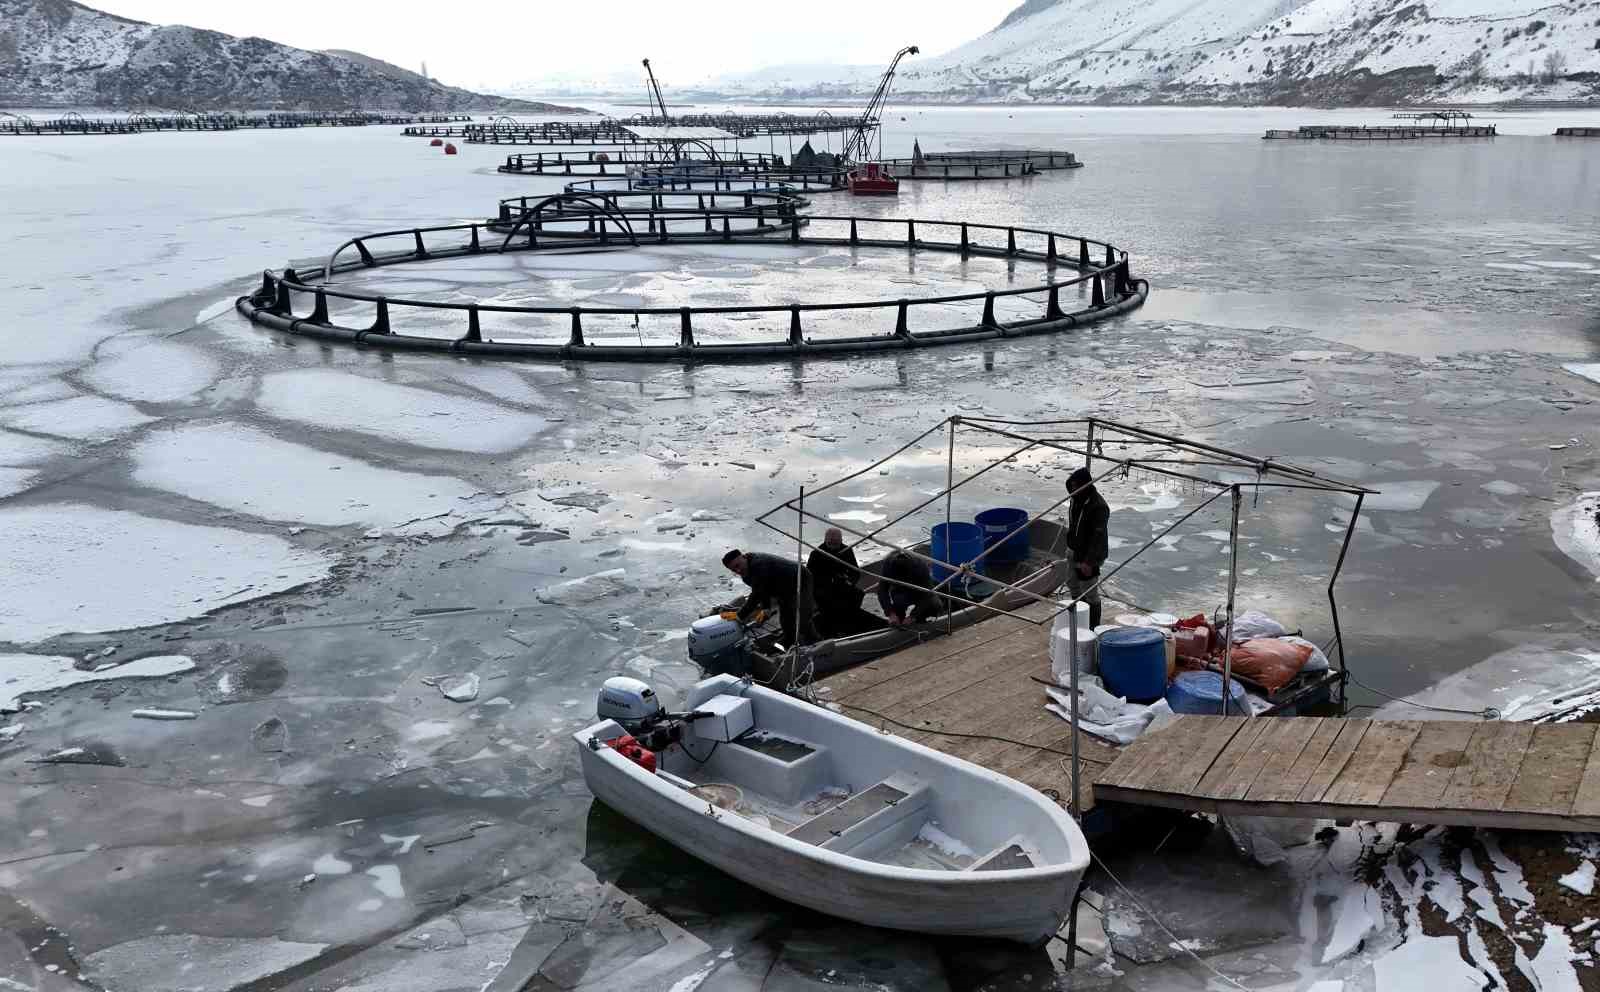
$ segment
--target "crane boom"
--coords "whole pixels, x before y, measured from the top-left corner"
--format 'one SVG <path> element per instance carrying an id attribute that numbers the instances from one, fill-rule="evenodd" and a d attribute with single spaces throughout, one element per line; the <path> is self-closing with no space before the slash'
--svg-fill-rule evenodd
<path id="1" fill-rule="evenodd" d="M 649 88 L 649 95 L 653 98 L 655 106 L 664 122 L 668 119 L 668 115 L 659 85 L 653 74 L 650 65 L 650 60 L 646 58 L 641 61 L 647 72 Z"/>
<path id="2" fill-rule="evenodd" d="M 859 124 L 846 141 L 841 155 L 846 161 L 856 162 L 871 158 L 871 137 L 876 119 L 885 105 L 894 74 L 900 60 L 905 56 L 919 54 L 919 46 L 911 45 L 898 51 L 881 78 L 866 108 L 861 115 Z"/>

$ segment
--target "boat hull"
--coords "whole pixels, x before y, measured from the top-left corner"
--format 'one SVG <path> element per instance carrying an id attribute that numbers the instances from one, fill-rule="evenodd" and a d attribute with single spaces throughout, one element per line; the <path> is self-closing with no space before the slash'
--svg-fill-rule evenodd
<path id="1" fill-rule="evenodd" d="M 897 737 L 864 746 L 905 748 L 910 767 L 927 764 L 931 774 L 973 782 L 970 801 L 982 802 L 997 816 L 1005 816 L 1007 803 L 1046 804 L 1071 853 L 1063 863 L 1019 870 L 942 872 L 910 869 L 850 857 L 798 841 L 721 810 L 647 772 L 609 747 L 591 748 L 587 740 L 608 722 L 576 733 L 584 776 L 593 796 L 619 814 L 690 855 L 754 887 L 795 904 L 866 925 L 923 933 L 1007 939 L 1035 945 L 1056 934 L 1065 919 L 1087 863 L 1087 846 L 1074 823 L 1048 799 L 1011 780 Z M 814 706 L 818 718 L 848 724 L 851 732 L 885 737 L 863 725 Z M 744 685 L 743 692 L 785 699 L 797 706 L 809 705 L 724 676 L 727 685 Z"/>

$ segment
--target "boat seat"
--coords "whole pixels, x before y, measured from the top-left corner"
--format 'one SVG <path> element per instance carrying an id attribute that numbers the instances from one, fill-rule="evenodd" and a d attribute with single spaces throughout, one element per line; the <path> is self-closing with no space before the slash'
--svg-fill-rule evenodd
<path id="1" fill-rule="evenodd" d="M 1017 842 L 1012 842 L 990 853 L 966 868 L 967 871 L 990 871 L 1022 869 L 1036 867 L 1028 853 Z"/>
<path id="2" fill-rule="evenodd" d="M 810 819 L 789 831 L 787 836 L 802 842 L 831 848 L 837 846 L 834 842 L 876 833 L 890 823 L 897 821 L 922 808 L 927 802 L 927 786 L 904 782 L 897 785 L 884 781 L 854 795 L 823 813 Z"/>

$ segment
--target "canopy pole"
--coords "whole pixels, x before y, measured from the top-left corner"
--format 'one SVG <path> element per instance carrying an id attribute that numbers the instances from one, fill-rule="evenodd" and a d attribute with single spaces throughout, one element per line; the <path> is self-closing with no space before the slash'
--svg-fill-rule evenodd
<path id="1" fill-rule="evenodd" d="M 799 653 L 799 641 L 806 617 L 801 614 L 804 573 L 805 568 L 803 530 L 805 513 L 803 508 L 805 495 L 805 485 L 799 487 L 796 540 L 797 544 L 797 558 L 795 604 L 795 624 L 794 639 L 796 643 L 787 646 L 798 665 Z"/>
<path id="2" fill-rule="evenodd" d="M 1077 600 L 1074 599 L 1069 610 L 1070 675 L 1071 705 L 1071 723 L 1073 731 L 1071 738 L 1071 800 L 1069 809 L 1074 820 L 1081 820 L 1079 793 L 1080 784 L 1079 705 L 1078 638 L 1078 621 Z"/>
<path id="3" fill-rule="evenodd" d="M 947 480 L 945 492 L 946 512 L 946 556 L 950 557 L 952 513 L 954 480 L 953 469 L 956 433 L 960 415 L 952 415 L 949 419 L 949 428 L 947 466 Z M 953 631 L 953 610 L 946 608 L 947 636 Z"/>
<path id="4" fill-rule="evenodd" d="M 1231 691 L 1231 665 L 1235 636 L 1235 599 L 1237 580 L 1237 567 L 1239 531 L 1239 518 L 1242 499 L 1241 488 L 1237 483 L 1231 487 L 1230 562 L 1227 602 L 1228 631 L 1225 650 L 1222 693 L 1222 716 L 1228 715 Z"/>

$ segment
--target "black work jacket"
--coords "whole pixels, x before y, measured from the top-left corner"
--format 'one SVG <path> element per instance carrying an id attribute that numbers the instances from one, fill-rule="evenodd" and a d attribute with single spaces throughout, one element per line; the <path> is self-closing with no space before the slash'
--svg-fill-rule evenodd
<path id="1" fill-rule="evenodd" d="M 855 587 L 859 576 L 859 568 L 854 550 L 845 545 L 837 549 L 819 548 L 813 550 L 808 558 L 807 567 L 820 594 L 824 591 L 836 586 L 842 589 Z"/>
<path id="2" fill-rule="evenodd" d="M 934 584 L 931 574 L 926 564 L 908 554 L 892 554 L 881 571 L 882 576 L 929 590 Z M 899 592 L 903 597 L 911 592 L 902 585 L 892 582 L 880 582 L 877 587 L 878 598 L 882 609 L 889 610 L 891 593 Z"/>
<path id="3" fill-rule="evenodd" d="M 794 560 L 765 553 L 751 552 L 746 554 L 748 572 L 742 577 L 751 590 L 740 612 L 741 621 L 773 599 L 792 600 L 795 594 L 797 581 L 796 572 L 799 567 Z"/>
<path id="4" fill-rule="evenodd" d="M 1089 491 L 1071 499 L 1069 510 L 1068 542 L 1072 552 L 1073 564 L 1085 563 L 1091 566 L 1093 574 L 1098 574 L 1100 567 L 1108 557 L 1108 530 L 1110 511 L 1109 506 L 1097 491 Z"/>

